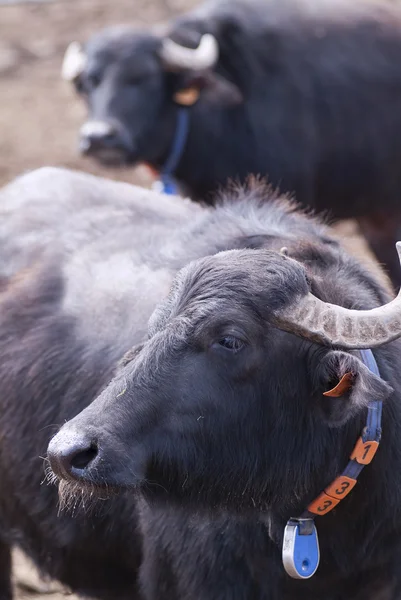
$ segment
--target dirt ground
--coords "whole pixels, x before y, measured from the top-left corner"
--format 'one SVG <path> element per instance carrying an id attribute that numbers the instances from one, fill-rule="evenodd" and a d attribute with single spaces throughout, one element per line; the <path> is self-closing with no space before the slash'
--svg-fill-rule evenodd
<path id="1" fill-rule="evenodd" d="M 48 600 L 78 600 L 78 597 L 72 594 L 67 590 L 63 589 L 57 582 L 42 580 L 33 566 L 21 552 L 15 550 L 13 558 L 15 600 L 38 600 L 42 598 Z"/>
<path id="2" fill-rule="evenodd" d="M 128 22 L 145 24 L 163 20 L 192 5 L 196 4 L 198 0 L 62 0 L 21 3 L 17 0 L 0 0 L 0 185 L 9 181 L 15 176 L 27 170 L 45 165 L 65 166 L 145 185 L 150 183 L 148 173 L 142 168 L 132 169 L 105 170 L 90 161 L 83 160 L 77 153 L 77 131 L 85 116 L 85 109 L 75 96 L 70 86 L 61 80 L 59 76 L 63 53 L 68 43 L 74 39 L 83 41 L 93 32 L 106 25 Z M 68 595 L 70 599 L 76 598 L 61 590 L 59 584 L 41 581 L 30 564 L 19 552 L 14 555 L 16 599 L 21 600 L 44 598 L 51 600 L 61 600 Z M 339 234 L 353 251 L 365 259 L 368 254 L 366 247 L 359 237 L 353 223 L 348 223 L 337 228 Z"/>

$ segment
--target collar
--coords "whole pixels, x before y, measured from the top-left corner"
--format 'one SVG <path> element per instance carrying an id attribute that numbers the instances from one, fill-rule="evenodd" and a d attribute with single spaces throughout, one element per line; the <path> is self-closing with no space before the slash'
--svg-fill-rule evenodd
<path id="1" fill-rule="evenodd" d="M 342 473 L 316 498 L 309 505 L 299 518 L 290 518 L 285 528 L 282 552 L 283 565 L 288 575 L 297 579 L 307 579 L 313 576 L 318 567 L 320 558 L 317 533 L 314 521 L 315 517 L 325 515 L 340 503 L 352 490 L 356 484 L 358 477 L 366 465 L 371 462 L 378 448 L 381 436 L 382 401 L 376 400 L 369 402 L 368 407 L 367 422 L 350 456 L 349 462 Z M 361 358 L 363 363 L 376 375 L 380 377 L 378 366 L 371 350 L 361 350 Z"/>
<path id="2" fill-rule="evenodd" d="M 188 108 L 179 108 L 177 114 L 177 119 L 175 131 L 169 154 L 165 163 L 160 171 L 158 180 L 154 184 L 152 188 L 160 192 L 171 195 L 177 194 L 177 187 L 173 179 L 174 173 L 181 159 L 188 136 L 189 126 L 189 112 Z"/>

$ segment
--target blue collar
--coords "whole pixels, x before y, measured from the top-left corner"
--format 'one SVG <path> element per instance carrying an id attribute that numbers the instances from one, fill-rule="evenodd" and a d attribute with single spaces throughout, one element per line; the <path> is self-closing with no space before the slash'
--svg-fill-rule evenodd
<path id="1" fill-rule="evenodd" d="M 284 535 L 282 553 L 283 564 L 287 574 L 296 579 L 308 579 L 315 573 L 318 567 L 320 558 L 318 538 L 314 520 L 316 516 L 327 514 L 346 497 L 357 483 L 358 477 L 365 466 L 371 462 L 378 448 L 381 436 L 382 400 L 371 400 L 368 405 L 368 411 L 366 424 L 350 456 L 349 462 L 342 473 L 311 503 L 300 517 L 289 519 L 285 528 Z M 380 377 L 380 373 L 375 359 L 371 349 L 360 350 L 362 361 L 371 372 Z"/>
<path id="2" fill-rule="evenodd" d="M 187 141 L 189 128 L 189 113 L 188 108 L 179 108 L 177 115 L 177 122 L 173 140 L 169 155 L 164 165 L 161 170 L 159 180 L 156 185 L 157 189 L 163 193 L 171 195 L 174 195 L 178 193 L 178 189 L 173 178 L 174 173 L 181 159 Z"/>
<path id="3" fill-rule="evenodd" d="M 370 441 L 380 442 L 381 435 L 382 401 L 377 400 L 369 401 L 366 427 L 362 433 L 362 438 L 365 442 Z M 362 361 L 369 370 L 380 378 L 380 374 L 376 360 L 371 350 L 367 349 L 368 350 L 360 350 Z"/>

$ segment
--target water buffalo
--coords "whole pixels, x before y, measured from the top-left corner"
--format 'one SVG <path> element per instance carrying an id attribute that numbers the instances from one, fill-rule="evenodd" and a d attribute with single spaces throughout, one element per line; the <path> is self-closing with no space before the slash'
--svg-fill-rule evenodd
<path id="1" fill-rule="evenodd" d="M 201 247 L 202 257 L 186 265 L 175 278 L 170 293 L 150 317 L 147 339 L 127 354 L 113 380 L 90 406 L 63 426 L 47 448 L 52 469 L 62 482 L 62 491 L 110 487 L 138 494 L 144 545 L 141 579 L 145 599 L 181 600 L 291 600 L 400 599 L 401 589 L 401 476 L 400 472 L 401 448 L 398 427 L 401 423 L 401 343 L 401 296 L 390 303 L 386 292 L 361 265 L 344 252 L 318 223 L 284 203 L 274 201 L 274 195 L 263 189 L 240 193 L 199 220 L 185 244 L 188 259 Z M 292 579 L 285 573 L 280 555 L 285 524 L 292 517 L 321 512 L 334 505 L 332 499 L 312 501 L 335 480 L 341 489 L 329 493 L 339 494 L 356 481 L 352 476 L 337 482 L 361 433 L 381 432 L 379 407 L 384 400 L 380 448 L 349 495 L 329 514 L 316 518 L 320 539 L 321 564 L 316 574 L 306 582 Z M 373 444 L 360 446 L 350 464 L 355 475 Z M 376 359 L 381 378 L 365 365 L 366 356 Z"/>
<path id="2" fill-rule="evenodd" d="M 274 186 L 295 193 L 298 201 L 338 218 L 356 218 L 379 261 L 386 264 L 394 283 L 401 282 L 393 249 L 400 232 L 401 158 L 401 65 L 401 10 L 399 3 L 349 2 L 342 0 L 224 0 L 205 4 L 173 21 L 164 29 L 133 30 L 128 27 L 109 29 L 94 36 L 83 49 L 75 43 L 69 48 L 64 65 L 64 76 L 73 82 L 89 108 L 89 120 L 81 128 L 80 143 L 83 152 L 105 162 L 147 163 L 162 174 L 163 179 L 174 176 L 191 198 L 213 203 L 213 192 L 229 178 L 244 179 L 249 173 L 267 175 Z"/>
<path id="3" fill-rule="evenodd" d="M 11 599 L 10 572 L 10 545 L 18 544 L 45 574 L 58 579 L 79 593 L 108 600 L 115 598 L 133 600 L 138 598 L 136 587 L 137 570 L 141 560 L 141 542 L 133 497 L 125 494 L 97 504 L 94 511 L 79 510 L 58 514 L 57 488 L 44 484 L 43 460 L 49 440 L 64 422 L 80 412 L 112 377 L 115 364 L 135 341 L 141 341 L 146 331 L 147 320 L 156 304 L 167 292 L 176 267 L 172 256 L 168 263 L 167 254 L 176 230 L 195 217 L 201 210 L 199 206 L 173 198 L 165 202 L 156 194 L 135 187 L 62 170 L 43 169 L 21 177 L 0 191 L 0 374 L 1 388 L 0 411 L 0 599 Z M 184 251 L 177 265 L 185 264 Z"/>

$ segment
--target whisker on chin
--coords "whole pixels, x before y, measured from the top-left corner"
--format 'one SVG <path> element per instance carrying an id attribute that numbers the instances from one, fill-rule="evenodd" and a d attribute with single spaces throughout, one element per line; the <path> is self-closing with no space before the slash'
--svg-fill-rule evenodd
<path id="1" fill-rule="evenodd" d="M 44 476 L 40 484 L 54 485 L 58 486 L 58 494 L 59 498 L 58 507 L 58 515 L 67 514 L 74 516 L 81 510 L 87 516 L 91 514 L 98 508 L 100 504 L 119 494 L 119 490 L 109 485 L 106 480 L 102 477 L 102 485 L 97 485 L 89 481 L 84 483 L 71 480 L 60 480 L 55 474 L 52 469 L 48 457 L 39 457 L 43 460 L 44 466 Z"/>
<path id="2" fill-rule="evenodd" d="M 47 457 L 40 457 L 43 458 L 44 466 L 44 476 L 41 482 L 41 485 L 45 484 L 50 485 L 54 485 L 58 483 L 58 479 L 51 468 L 49 460 Z"/>
<path id="3" fill-rule="evenodd" d="M 93 507 L 92 504 L 93 493 L 92 484 L 88 484 L 84 486 L 80 485 L 76 482 L 61 480 L 58 487 L 59 501 L 58 514 L 65 513 L 70 513 L 73 517 L 77 512 L 77 511 L 82 509 L 85 514 L 89 513 Z"/>
<path id="4" fill-rule="evenodd" d="M 58 514 L 67 513 L 71 514 L 72 516 L 76 515 L 79 510 L 88 515 L 92 514 L 98 508 L 100 503 L 108 500 L 112 497 L 118 495 L 112 488 L 107 487 L 106 489 L 90 482 L 86 482 L 85 485 L 72 481 L 61 480 L 59 483 L 59 499 Z"/>

